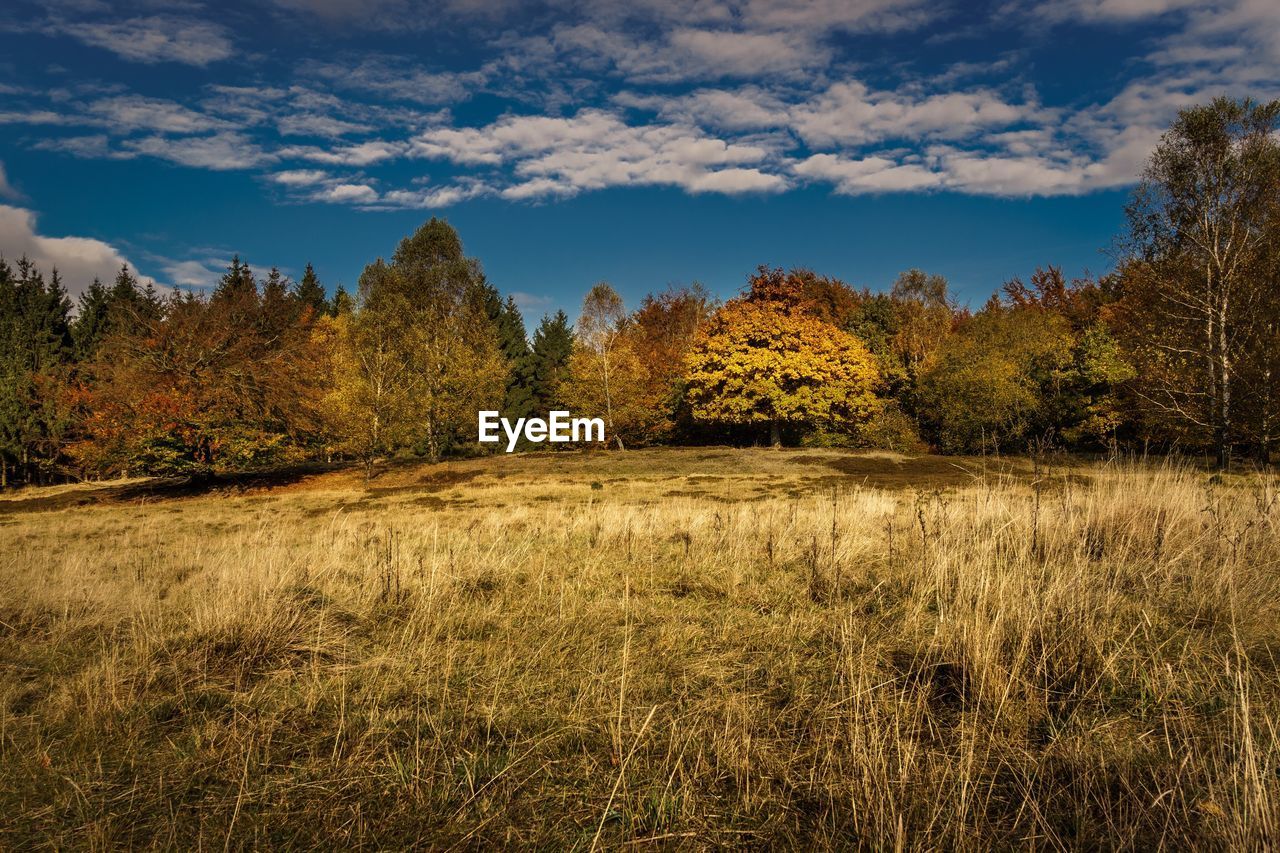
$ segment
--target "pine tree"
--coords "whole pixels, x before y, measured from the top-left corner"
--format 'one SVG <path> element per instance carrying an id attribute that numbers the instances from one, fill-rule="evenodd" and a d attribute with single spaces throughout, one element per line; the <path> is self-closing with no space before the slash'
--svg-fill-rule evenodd
<path id="1" fill-rule="evenodd" d="M 278 267 L 273 266 L 263 282 L 260 303 L 261 308 L 260 321 L 262 330 L 267 334 L 269 339 L 280 334 L 283 330 L 297 321 L 299 314 L 297 303 L 291 298 L 288 278 L 283 275 Z"/>
<path id="2" fill-rule="evenodd" d="M 558 385 L 568 377 L 568 364 L 573 351 L 574 337 L 569 319 L 563 311 L 559 311 L 553 316 L 544 316 L 535 334 L 529 360 L 529 382 L 532 410 L 535 414 L 545 417 L 557 404 Z"/>
<path id="3" fill-rule="evenodd" d="M 213 294 L 213 300 L 235 301 L 241 298 L 251 295 L 257 298 L 257 286 L 256 281 L 248 264 L 241 261 L 237 253 L 233 258 L 227 270 L 218 282 Z"/>
<path id="4" fill-rule="evenodd" d="M 45 480 L 58 461 L 70 419 L 64 403 L 74 348 L 69 317 L 71 304 L 56 268 L 48 281 L 25 256 L 17 262 L 17 274 L 0 260 L 0 486 L 8 483 L 11 470 L 26 482 Z"/>
<path id="5" fill-rule="evenodd" d="M 72 328 L 77 358 L 81 361 L 87 361 L 95 355 L 104 340 L 112 334 L 138 332 L 159 318 L 162 310 L 162 303 L 152 283 L 142 287 L 126 263 L 121 267 L 111 288 L 106 288 L 97 278 L 79 299 L 79 311 Z"/>
<path id="6" fill-rule="evenodd" d="M 497 320 L 500 347 L 510 366 L 502 412 L 503 417 L 513 420 L 530 416 L 534 409 L 532 390 L 532 359 L 523 318 L 513 298 L 509 296 L 502 305 Z"/>
<path id="7" fill-rule="evenodd" d="M 335 293 L 329 304 L 328 311 L 330 316 L 335 317 L 352 313 L 354 308 L 354 301 L 343 285 L 339 284 L 336 288 Z"/>
<path id="8" fill-rule="evenodd" d="M 319 317 L 329 312 L 329 305 L 325 291 L 318 278 L 311 263 L 307 263 L 302 277 L 293 295 L 301 305 L 310 308 L 313 317 Z"/>
<path id="9" fill-rule="evenodd" d="M 95 277 L 91 284 L 79 298 L 79 308 L 72 329 L 78 361 L 87 361 L 93 354 L 107 331 L 107 315 L 110 302 L 109 292 L 99 278 Z"/>

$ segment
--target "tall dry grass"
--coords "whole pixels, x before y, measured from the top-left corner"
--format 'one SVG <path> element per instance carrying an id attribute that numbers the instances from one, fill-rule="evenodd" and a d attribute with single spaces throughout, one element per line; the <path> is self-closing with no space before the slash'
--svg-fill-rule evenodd
<path id="1" fill-rule="evenodd" d="M 6 515 L 0 538 L 0 844 L 88 847 L 401 846 L 598 848 L 632 844 L 929 849 L 1270 849 L 1280 843 L 1277 655 L 1280 503 L 1275 482 L 1258 475 L 1217 482 L 1191 467 L 1112 464 L 1006 476 L 989 473 L 960 488 L 868 489 L 855 477 L 811 481 L 753 476 L 749 453 L 722 478 L 628 475 L 603 482 L 559 476 L 553 459 L 538 478 L 479 477 L 428 494 L 408 488 L 377 495 L 317 490 Z"/>

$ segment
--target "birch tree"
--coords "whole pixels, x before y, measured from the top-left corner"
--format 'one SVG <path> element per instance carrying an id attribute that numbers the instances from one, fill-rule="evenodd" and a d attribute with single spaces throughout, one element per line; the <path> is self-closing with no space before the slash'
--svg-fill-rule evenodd
<path id="1" fill-rule="evenodd" d="M 1275 137 L 1280 101 L 1264 104 L 1223 98 L 1183 111 L 1156 147 L 1128 209 L 1129 253 L 1123 266 L 1124 315 L 1139 362 L 1138 393 L 1154 412 L 1169 418 L 1188 436 L 1205 436 L 1221 467 L 1229 466 L 1234 443 L 1249 436 L 1241 421 L 1240 382 L 1258 356 L 1256 326 L 1265 293 L 1258 262 L 1266 240 L 1266 211 L 1274 194 L 1278 157 Z"/>
<path id="2" fill-rule="evenodd" d="M 621 407 L 620 393 L 632 391 L 639 378 L 634 356 L 623 340 L 627 315 L 621 298 L 609 284 L 602 282 L 594 286 L 584 299 L 582 313 L 577 325 L 575 350 L 570 369 L 572 388 L 566 389 L 567 395 L 581 405 L 594 399 L 600 401 L 599 413 L 604 417 L 608 434 L 612 436 L 619 449 L 626 449 L 618 429 L 618 411 Z M 621 381 L 624 370 L 627 375 L 625 384 Z"/>

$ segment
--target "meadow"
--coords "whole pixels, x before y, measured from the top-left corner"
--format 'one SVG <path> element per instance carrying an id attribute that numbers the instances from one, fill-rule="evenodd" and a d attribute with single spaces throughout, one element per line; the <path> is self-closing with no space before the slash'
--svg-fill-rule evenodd
<path id="1" fill-rule="evenodd" d="M 1280 538 L 1280 483 L 1265 473 L 1213 474 L 1189 463 L 938 457 L 817 450 L 670 449 L 526 454 L 386 469 L 369 481 L 352 469 L 232 484 L 202 494 L 141 481 L 22 490 L 0 501 L 0 847 L 108 848 L 380 847 L 702 848 L 1263 850 L 1280 845 Z"/>

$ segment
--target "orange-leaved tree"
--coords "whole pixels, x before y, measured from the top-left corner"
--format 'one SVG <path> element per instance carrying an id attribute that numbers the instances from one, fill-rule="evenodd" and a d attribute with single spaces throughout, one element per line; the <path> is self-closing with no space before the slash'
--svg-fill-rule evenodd
<path id="1" fill-rule="evenodd" d="M 781 271 L 761 269 L 746 295 L 723 305 L 708 323 L 686 357 L 688 398 L 695 419 L 732 424 L 768 424 L 772 445 L 780 445 L 783 425 L 851 427 L 867 421 L 879 406 L 874 392 L 879 380 L 874 358 L 859 339 L 814 316 L 800 297 L 803 281 L 790 281 Z"/>

